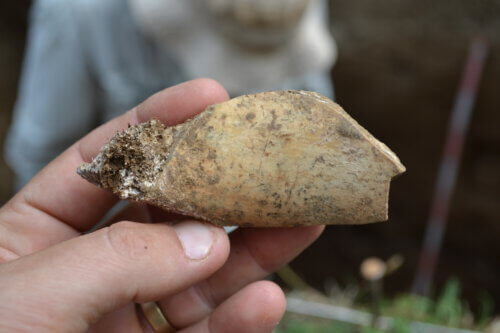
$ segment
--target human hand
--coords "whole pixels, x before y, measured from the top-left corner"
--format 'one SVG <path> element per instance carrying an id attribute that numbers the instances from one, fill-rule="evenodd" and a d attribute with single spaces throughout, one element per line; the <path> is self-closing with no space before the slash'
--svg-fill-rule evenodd
<path id="1" fill-rule="evenodd" d="M 75 173 L 76 168 L 96 155 L 99 149 L 115 132 L 133 124 L 156 118 L 169 125 L 178 123 L 200 112 L 208 105 L 224 101 L 228 98 L 224 89 L 214 81 L 201 78 L 161 91 L 124 115 L 101 126 L 73 145 L 45 168 L 0 210 L 0 331 L 41 332 L 134 332 L 153 331 L 135 304 L 156 301 L 172 326 L 184 332 L 271 332 L 285 311 L 285 298 L 279 287 L 268 281 L 258 281 L 291 260 L 319 236 L 323 227 L 240 229 L 228 236 L 221 228 L 192 220 L 172 223 L 172 215 L 145 205 L 131 204 L 112 219 L 110 227 L 87 233 L 117 201 L 115 196 L 86 182 Z"/>

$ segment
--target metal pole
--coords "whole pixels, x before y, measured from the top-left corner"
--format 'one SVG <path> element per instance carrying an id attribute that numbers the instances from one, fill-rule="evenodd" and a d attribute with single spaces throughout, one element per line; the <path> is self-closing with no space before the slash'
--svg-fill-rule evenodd
<path id="1" fill-rule="evenodd" d="M 446 141 L 440 165 L 430 214 L 426 229 L 417 272 L 413 287 L 413 292 L 418 294 L 425 295 L 429 293 L 441 248 L 450 204 L 455 185 L 461 157 L 464 141 L 471 117 L 479 83 L 488 51 L 488 46 L 485 40 L 477 38 L 470 45 L 467 61 L 450 119 Z"/>

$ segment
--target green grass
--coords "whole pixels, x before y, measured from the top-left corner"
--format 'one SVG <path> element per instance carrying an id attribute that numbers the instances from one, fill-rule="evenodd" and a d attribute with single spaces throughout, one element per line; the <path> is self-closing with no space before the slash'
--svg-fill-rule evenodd
<path id="1" fill-rule="evenodd" d="M 435 300 L 428 298 L 407 294 L 401 295 L 392 299 L 383 299 L 379 309 L 382 315 L 394 318 L 394 326 L 389 332 L 402 333 L 411 332 L 409 324 L 413 321 L 419 321 L 444 326 L 482 331 L 493 318 L 494 312 L 494 305 L 491 297 L 485 294 L 481 296 L 481 306 L 476 319 L 469 308 L 468 304 L 461 299 L 460 284 L 457 279 L 450 279 Z M 322 320 L 311 317 L 287 314 L 275 332 L 280 333 L 293 333 L 348 332 L 373 333 L 382 331 L 368 327 L 358 327 L 352 324 L 334 321 Z M 355 302 L 354 308 L 369 312 L 370 305 Z"/>
<path id="2" fill-rule="evenodd" d="M 319 320 L 310 318 L 306 318 L 294 315 L 289 315 L 285 315 L 285 316 L 275 332 L 278 333 L 348 333 L 355 332 L 358 328 L 354 325 L 347 323 L 333 321 Z"/>

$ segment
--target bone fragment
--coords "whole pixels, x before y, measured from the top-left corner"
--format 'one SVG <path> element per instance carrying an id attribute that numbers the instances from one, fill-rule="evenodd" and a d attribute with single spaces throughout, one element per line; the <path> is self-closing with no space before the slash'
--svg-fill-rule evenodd
<path id="1" fill-rule="evenodd" d="M 121 198 L 148 203 L 170 211 L 206 220 L 218 225 L 230 225 L 268 227 L 331 224 L 358 224 L 387 220 L 389 187 L 392 178 L 404 172 L 405 168 L 394 153 L 351 118 L 341 107 L 325 97 L 313 92 L 297 91 L 276 91 L 238 97 L 223 103 L 211 106 L 194 118 L 176 126 L 166 127 L 156 120 L 133 126 L 115 135 L 101 150 L 91 163 L 82 165 L 77 171 L 82 177 L 99 186 L 110 189 Z"/>

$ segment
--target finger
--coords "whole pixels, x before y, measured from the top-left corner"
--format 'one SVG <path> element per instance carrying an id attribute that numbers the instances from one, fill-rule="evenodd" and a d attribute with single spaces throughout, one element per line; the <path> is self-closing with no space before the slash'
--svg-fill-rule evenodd
<path id="1" fill-rule="evenodd" d="M 121 333 L 125 332 L 130 333 L 144 333 L 143 325 L 138 315 L 135 304 L 130 303 L 124 307 L 118 310 L 105 315 L 86 332 L 91 333 Z"/>
<path id="2" fill-rule="evenodd" d="M 153 95 L 139 105 L 122 116 L 115 119 L 101 126 L 82 139 L 78 148 L 85 162 L 89 162 L 99 151 L 100 147 L 104 145 L 116 131 L 125 129 L 130 125 L 144 122 L 154 118 L 158 119 L 164 124 L 170 126 L 178 124 L 190 118 L 203 111 L 207 106 L 224 101 L 228 99 L 228 95 L 224 88 L 214 80 L 208 79 L 198 79 L 180 84 L 166 89 Z"/>
<path id="3" fill-rule="evenodd" d="M 272 282 L 266 281 L 259 281 L 246 287 L 225 301 L 210 314 L 198 323 L 186 329 L 181 331 L 182 333 L 227 332 L 253 333 L 272 332 L 279 322 L 284 314 L 286 307 L 286 303 L 284 295 L 280 288 Z"/>
<path id="4" fill-rule="evenodd" d="M 47 249 L 0 266 L 0 322 L 14 320 L 22 323 L 33 322 L 42 327 L 56 323 L 59 331 L 82 331 L 88 329 L 88 325 L 104 314 L 120 308 L 131 302 L 141 302 L 152 301 L 180 291 L 212 274 L 225 262 L 229 251 L 229 244 L 227 236 L 223 230 L 209 224 L 192 221 L 186 221 L 172 227 L 162 224 L 143 224 L 128 222 L 121 222 L 95 232 L 63 242 Z"/>
<path id="5" fill-rule="evenodd" d="M 231 253 L 225 265 L 208 279 L 180 293 L 160 301 L 159 305 L 172 324 L 177 327 L 186 327 L 206 316 L 223 301 L 246 285 L 254 281 L 262 279 L 290 261 L 312 243 L 320 234 L 323 229 L 322 225 L 317 227 L 254 229 L 240 229 L 231 234 Z"/>
<path id="6" fill-rule="evenodd" d="M 137 107 L 123 115 L 99 127 L 71 147 L 45 168 L 0 211 L 0 226 L 9 232 L 4 239 L 0 238 L 0 245 L 19 255 L 30 253 L 75 236 L 79 232 L 87 230 L 97 223 L 117 200 L 114 195 L 87 182 L 76 174 L 76 168 L 96 155 L 103 144 L 119 130 L 125 129 L 128 125 L 156 118 L 167 124 L 175 124 L 200 112 L 209 105 L 223 101 L 228 98 L 226 91 L 215 81 L 207 79 L 199 79 L 166 89 L 154 95 Z M 12 241 L 22 237 L 24 242 Z"/>

